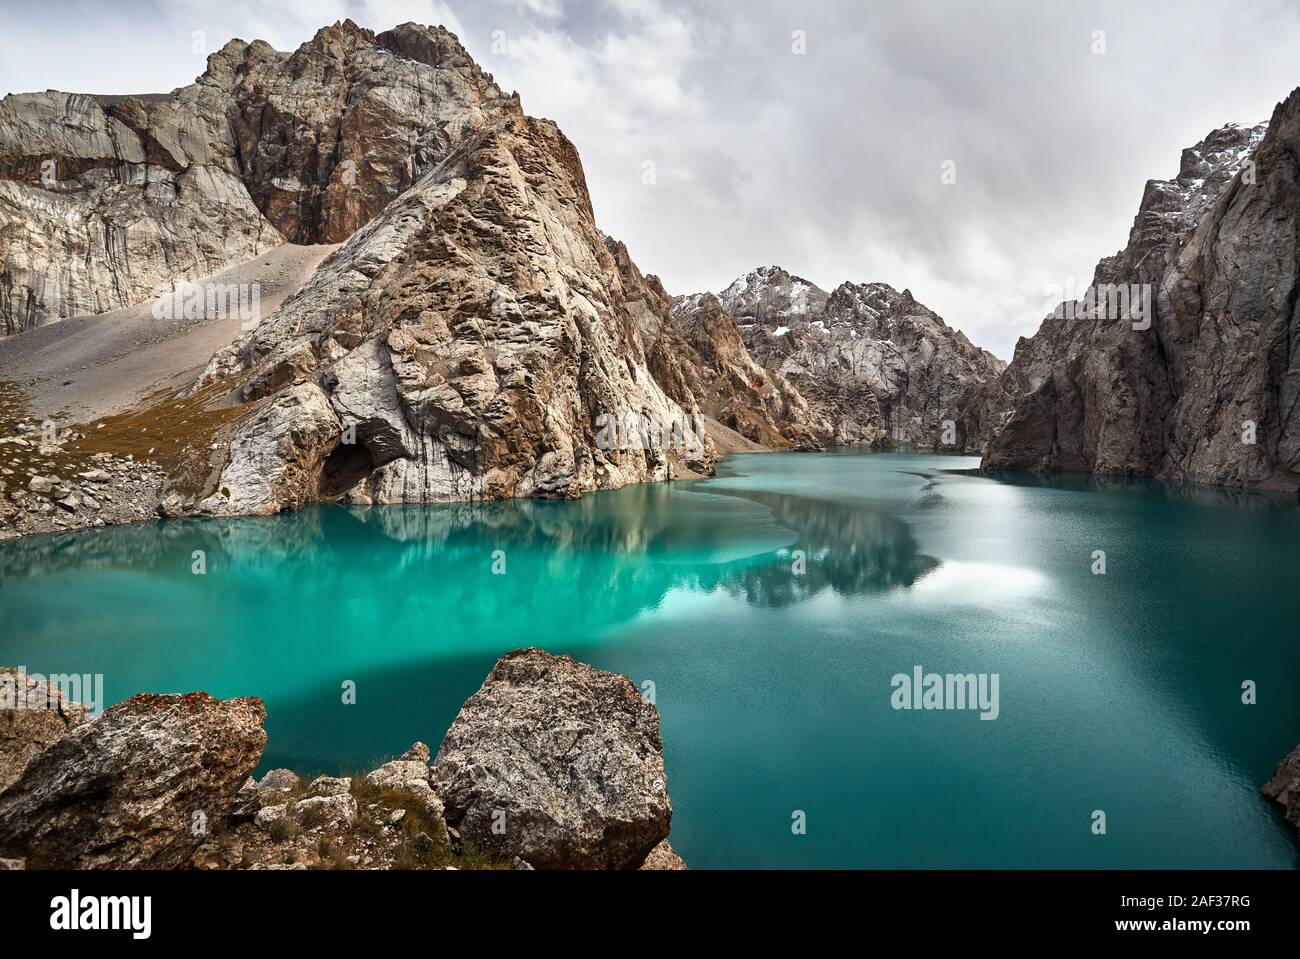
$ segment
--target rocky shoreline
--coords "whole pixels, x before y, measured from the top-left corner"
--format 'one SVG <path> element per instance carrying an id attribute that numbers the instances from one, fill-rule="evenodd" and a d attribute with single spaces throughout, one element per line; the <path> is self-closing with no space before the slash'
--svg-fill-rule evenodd
<path id="1" fill-rule="evenodd" d="M 43 680 L 0 669 L 0 799 L 0 869 L 631 869 L 666 870 L 687 868 L 668 843 L 672 809 L 666 785 L 657 708 L 642 698 L 628 679 L 532 647 L 505 654 L 457 716 L 436 756 L 421 742 L 363 776 L 303 778 L 279 768 L 252 779 L 266 745 L 265 706 L 256 697 L 219 701 L 203 693 L 134 696 L 95 717 Z"/>

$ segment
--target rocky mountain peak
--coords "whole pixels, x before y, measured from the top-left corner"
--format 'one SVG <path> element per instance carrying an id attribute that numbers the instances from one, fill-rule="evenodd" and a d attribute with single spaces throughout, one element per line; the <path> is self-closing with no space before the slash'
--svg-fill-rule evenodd
<path id="1" fill-rule="evenodd" d="M 407 23 L 377 35 L 348 20 L 323 28 L 291 54 L 278 51 L 261 41 L 232 40 L 210 56 L 203 76 L 169 94 L 110 97 L 55 93 L 13 95 L 0 102 L 0 239 L 5 264 L 0 273 L 0 329 L 10 334 L 69 316 L 102 312 L 143 302 L 157 285 L 212 274 L 284 243 L 337 243 L 346 240 L 460 144 L 492 123 L 523 115 L 517 97 L 504 95 L 447 29 Z"/>
<path id="2" fill-rule="evenodd" d="M 911 302 L 911 293 L 901 294 L 886 283 L 861 283 L 843 282 L 832 292 L 826 304 L 825 316 L 828 323 L 841 326 L 852 335 L 870 335 L 888 338 L 891 331 L 887 318 L 905 302 Z"/>
<path id="3" fill-rule="evenodd" d="M 813 283 L 774 265 L 759 268 L 737 279 L 718 295 L 718 300 L 741 327 L 755 323 L 769 327 L 789 326 L 788 322 L 806 319 L 821 311 L 828 294 Z"/>
<path id="4" fill-rule="evenodd" d="M 1163 268 L 1163 256 L 1170 248 L 1183 243 L 1230 183 L 1234 180 L 1260 145 L 1268 128 L 1268 122 L 1248 127 L 1230 123 L 1213 131 L 1197 144 L 1183 151 L 1178 175 L 1171 180 L 1148 180 L 1130 235 L 1127 249 L 1118 255 L 1129 258 L 1123 262 L 1103 262 L 1098 277 L 1105 282 L 1113 272 L 1140 271 L 1143 263 L 1147 263 L 1147 272 L 1142 272 L 1142 280 L 1150 282 L 1149 273 Z"/>
<path id="5" fill-rule="evenodd" d="M 827 442 L 838 444 L 918 444 L 938 449 L 942 442 L 965 448 L 964 442 L 942 441 L 944 421 L 958 419 L 966 397 L 975 387 L 999 375 L 1005 364 L 977 347 L 914 298 L 909 290 L 899 291 L 885 282 L 841 283 L 831 294 L 777 266 L 761 267 L 734 281 L 720 295 L 700 294 L 680 299 L 674 313 L 694 313 L 707 319 L 719 307 L 732 317 L 751 355 L 773 375 L 787 381 L 807 399 L 813 417 L 831 425 Z"/>
<path id="6" fill-rule="evenodd" d="M 987 396 L 973 406 L 973 419 L 987 438 L 985 467 L 1150 476 L 1217 484 L 1263 486 L 1294 491 L 1300 483 L 1300 411 L 1290 399 L 1298 360 L 1277 345 L 1295 341 L 1296 236 L 1300 231 L 1300 177 L 1293 161 L 1300 144 L 1300 93 L 1279 104 L 1268 124 L 1223 126 L 1183 153 L 1176 179 L 1149 181 L 1125 250 L 1100 262 L 1093 281 L 1143 298 L 1141 315 L 1113 315 L 1114 307 L 1077 316 L 1051 314 L 1035 336 L 1018 344 L 1013 362 Z"/>

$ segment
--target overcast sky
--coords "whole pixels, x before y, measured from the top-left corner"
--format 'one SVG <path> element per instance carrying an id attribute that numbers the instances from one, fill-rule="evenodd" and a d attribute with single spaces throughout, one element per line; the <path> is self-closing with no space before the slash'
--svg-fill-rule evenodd
<path id="1" fill-rule="evenodd" d="M 659 274 L 671 293 L 717 290 L 757 265 L 778 264 L 829 289 L 843 281 L 881 281 L 907 289 L 980 344 L 1008 359 L 1018 336 L 1032 334 L 1049 308 L 1043 289 L 1088 281 L 1096 261 L 1123 246 L 1146 179 L 1175 175 L 1181 150 L 1225 122 L 1256 123 L 1300 82 L 1300 0 L 557 0 L 286 0 L 86 2 L 7 0 L 0 10 L 0 92 L 52 89 L 112 93 L 162 92 L 190 82 L 204 69 L 204 56 L 234 36 L 291 50 L 326 23 L 346 17 L 379 31 L 408 20 L 446 24 L 505 89 L 517 89 L 527 112 L 556 119 L 581 151 L 600 227 L 626 242 L 642 270 Z M 943 182 L 947 162 L 954 164 L 956 183 Z"/>

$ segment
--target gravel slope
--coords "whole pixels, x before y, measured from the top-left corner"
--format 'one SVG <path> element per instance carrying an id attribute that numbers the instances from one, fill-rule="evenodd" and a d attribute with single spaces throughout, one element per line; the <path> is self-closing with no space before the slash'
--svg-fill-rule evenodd
<path id="1" fill-rule="evenodd" d="M 177 321 L 154 319 L 151 302 L 98 315 L 69 318 L 0 341 L 0 379 L 16 383 L 27 397 L 31 415 L 39 421 L 49 417 L 63 423 L 88 422 L 132 407 L 144 396 L 165 388 L 178 389 L 189 386 L 215 352 L 235 341 L 241 333 L 240 319 Z M 260 284 L 260 310 L 263 320 L 300 287 L 337 245 L 285 244 L 259 257 L 196 282 L 227 284 Z"/>

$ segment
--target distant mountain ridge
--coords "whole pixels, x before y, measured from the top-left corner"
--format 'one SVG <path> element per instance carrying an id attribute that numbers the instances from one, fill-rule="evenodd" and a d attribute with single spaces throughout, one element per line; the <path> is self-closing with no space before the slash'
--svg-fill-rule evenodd
<path id="1" fill-rule="evenodd" d="M 972 392 L 1000 375 L 1006 364 L 973 344 L 905 290 L 901 292 L 884 283 L 843 283 L 829 294 L 813 283 L 776 266 L 767 266 L 736 279 L 718 295 L 700 294 L 679 298 L 674 315 L 691 316 L 714 302 L 732 318 L 752 356 L 767 370 L 796 387 L 822 422 L 827 445 L 860 444 L 969 452 L 976 448 L 962 441 L 954 428 Z"/>

